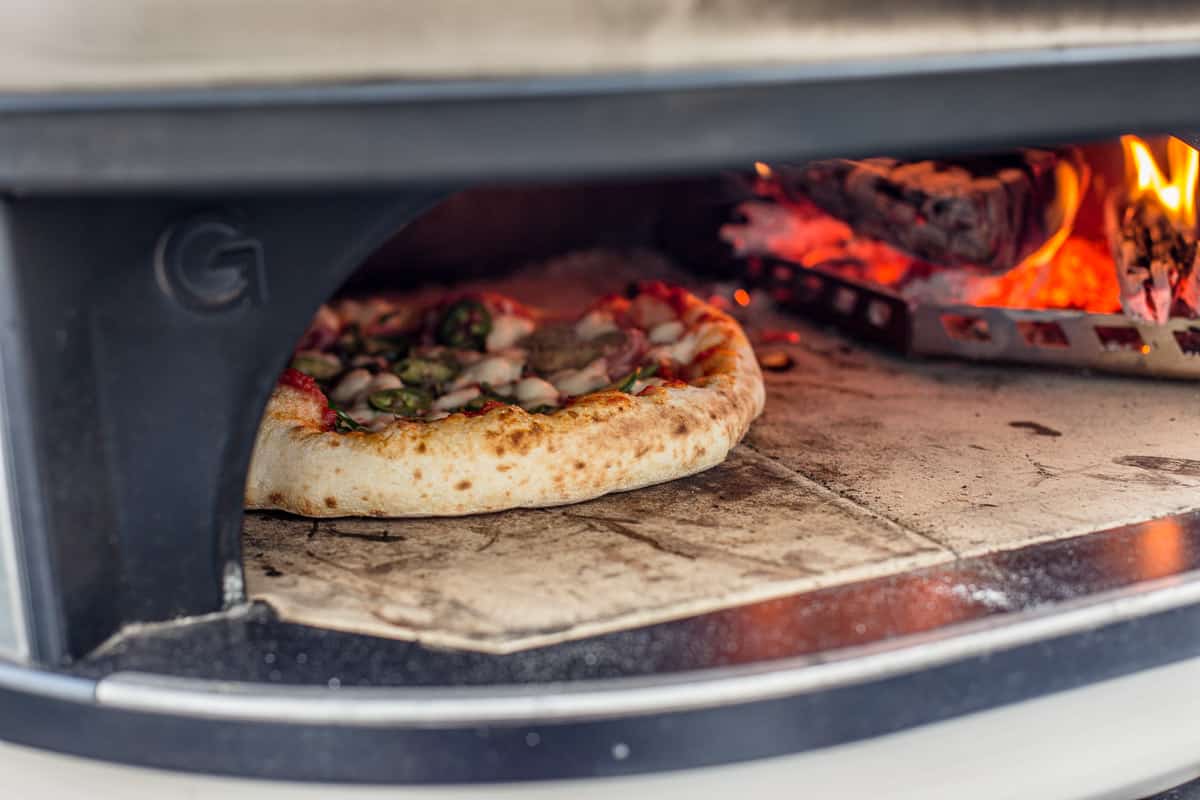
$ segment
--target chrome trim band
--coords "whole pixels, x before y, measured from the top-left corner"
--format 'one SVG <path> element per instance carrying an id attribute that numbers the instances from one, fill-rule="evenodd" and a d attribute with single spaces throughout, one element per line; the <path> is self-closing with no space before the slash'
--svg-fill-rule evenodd
<path id="1" fill-rule="evenodd" d="M 25 606 L 24 577 L 19 565 L 16 541 L 16 525 L 12 498 L 11 465 L 11 453 L 8 441 L 9 416 L 2 385 L 0 388 L 0 596 L 0 613 L 8 617 L 7 622 L 13 632 L 11 640 L 0 639 L 0 655 L 21 661 L 27 660 L 29 656 L 29 644 L 28 619 Z M 3 354 L 0 352 L 0 383 L 10 371 L 4 368 Z"/>
<path id="2" fill-rule="evenodd" d="M 89 679 L 71 676 L 30 668 L 7 662 L 0 661 L 0 689 L 78 703 L 94 703 L 96 699 L 96 681 Z"/>
<path id="3" fill-rule="evenodd" d="M 968 623 L 863 648 L 846 649 L 831 659 L 804 657 L 762 665 L 709 670 L 651 679 L 641 678 L 511 687 L 419 689 L 276 687 L 240 682 L 219 682 L 117 672 L 98 681 L 95 697 L 101 705 L 142 712 L 249 721 L 340 726 L 404 726 L 431 728 L 502 724 L 575 722 L 697 710 L 779 698 L 878 680 L 1200 603 L 1200 573 L 1189 574 L 1001 618 Z"/>

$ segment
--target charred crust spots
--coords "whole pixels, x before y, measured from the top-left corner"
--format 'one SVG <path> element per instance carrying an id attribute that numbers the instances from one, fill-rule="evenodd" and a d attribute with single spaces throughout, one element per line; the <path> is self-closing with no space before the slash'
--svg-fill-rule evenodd
<path id="1" fill-rule="evenodd" d="M 495 468 L 500 472 L 504 472 L 508 471 L 512 469 L 512 465 L 508 464 L 500 464 Z"/>
<path id="2" fill-rule="evenodd" d="M 498 457 L 502 457 L 505 455 L 506 451 L 504 447 L 495 447 L 495 455 Z"/>
<path id="3" fill-rule="evenodd" d="M 673 434 L 680 436 L 686 435 L 690 431 L 686 423 L 681 421 L 676 426 L 673 430 Z"/>
<path id="4" fill-rule="evenodd" d="M 419 469 L 415 469 L 412 474 L 413 480 L 418 481 L 422 479 L 423 475 L 422 471 Z"/>
<path id="5" fill-rule="evenodd" d="M 417 444 L 416 451 L 421 454 L 426 453 L 428 449 L 426 443 L 422 441 Z"/>
<path id="6" fill-rule="evenodd" d="M 519 447 L 524 440 L 526 431 L 518 430 L 510 433 L 508 438 L 510 443 L 515 447 Z"/>
<path id="7" fill-rule="evenodd" d="M 577 470 L 581 470 L 585 468 L 586 464 L 582 461 L 575 461 L 573 466 Z"/>
<path id="8" fill-rule="evenodd" d="M 329 446 L 332 448 L 337 448 L 341 446 L 341 441 L 338 439 L 333 439 L 329 441 Z"/>
<path id="9" fill-rule="evenodd" d="M 636 450 L 634 454 L 635 458 L 641 458 L 648 454 L 651 450 L 651 447 L 648 445 L 643 445 Z"/>
<path id="10" fill-rule="evenodd" d="M 342 468 L 338 467 L 334 468 L 334 473 L 339 475 L 343 472 Z"/>
<path id="11" fill-rule="evenodd" d="M 269 502 L 277 505 L 282 503 L 284 499 L 281 493 L 277 492 L 271 492 L 268 498 Z"/>
<path id="12" fill-rule="evenodd" d="M 469 489 L 472 485 L 469 480 L 462 480 L 455 484 L 455 489 L 461 491 Z"/>
<path id="13" fill-rule="evenodd" d="M 332 509 L 337 507 L 337 501 L 335 497 L 331 496 L 327 496 L 324 500 L 325 506 Z"/>

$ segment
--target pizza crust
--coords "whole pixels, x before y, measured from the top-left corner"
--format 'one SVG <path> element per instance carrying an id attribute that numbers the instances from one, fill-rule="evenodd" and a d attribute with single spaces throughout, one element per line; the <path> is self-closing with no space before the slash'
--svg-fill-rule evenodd
<path id="1" fill-rule="evenodd" d="M 706 341 L 717 341 L 693 367 L 699 376 L 686 385 L 653 386 L 636 396 L 613 389 L 585 395 L 566 407 L 547 415 L 507 405 L 476 416 L 458 413 L 434 422 L 399 420 L 383 431 L 339 433 L 323 429 L 324 406 L 319 397 L 283 384 L 275 389 L 257 435 L 245 496 L 247 509 L 275 509 L 315 517 L 364 516 L 391 517 L 453 516 L 523 507 L 543 507 L 572 503 L 690 475 L 721 463 L 762 410 L 765 390 L 755 355 L 740 326 L 724 313 L 687 294 L 684 320 L 703 318 Z"/>

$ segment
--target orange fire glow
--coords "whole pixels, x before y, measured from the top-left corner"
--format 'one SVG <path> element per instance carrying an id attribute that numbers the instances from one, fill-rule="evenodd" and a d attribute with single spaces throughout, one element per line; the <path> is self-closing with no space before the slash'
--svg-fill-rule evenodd
<path id="1" fill-rule="evenodd" d="M 1164 176 L 1146 142 L 1135 136 L 1125 135 L 1121 139 L 1131 200 L 1136 200 L 1151 193 L 1173 222 L 1190 228 L 1196 225 L 1196 203 L 1195 198 L 1197 179 L 1200 175 L 1200 152 L 1173 136 L 1167 143 L 1167 158 L 1170 177 Z"/>
<path id="2" fill-rule="evenodd" d="M 1055 167 L 1055 195 L 1053 207 L 1047 210 L 1046 220 L 1053 233 L 1016 267 L 1003 275 L 968 275 L 944 282 L 950 295 L 939 299 L 981 305 L 1036 309 L 1069 309 L 1100 313 L 1120 313 L 1121 292 L 1111 248 L 1097 221 L 1106 190 L 1122 185 L 1121 175 L 1110 172 L 1097 186 L 1083 160 L 1064 158 Z M 903 292 L 923 282 L 937 281 L 945 268 L 923 262 L 887 244 L 857 235 L 849 226 L 823 212 L 802 197 L 786 197 L 779 188 L 776 173 L 767 163 L 754 163 L 760 196 L 773 200 L 787 220 L 760 212 L 763 250 L 812 268 L 872 282 Z M 1149 143 L 1129 134 L 1119 139 L 1124 157 L 1124 193 L 1133 201 L 1151 193 L 1175 224 L 1194 229 L 1197 220 L 1196 189 L 1200 176 L 1200 152 L 1174 137 L 1166 141 L 1167 175 L 1160 169 Z M 1092 225 L 1080 222 L 1086 204 L 1090 203 Z"/>
<path id="3" fill-rule="evenodd" d="M 977 279 L 968 291 L 967 301 L 976 305 L 1044 309 L 1075 309 L 1098 313 L 1112 313 L 1119 310 L 1119 288 L 1110 251 L 1104 243 L 1076 236 L 1066 237 L 1062 245 L 1048 262 L 1042 263 L 1028 259 L 1012 271 L 998 277 Z"/>
<path id="4" fill-rule="evenodd" d="M 1179 571 L 1186 559 L 1186 541 L 1181 525 L 1173 519 L 1165 518 L 1146 523 L 1144 532 L 1137 538 L 1137 566 L 1139 579 L 1151 579 L 1170 575 Z"/>

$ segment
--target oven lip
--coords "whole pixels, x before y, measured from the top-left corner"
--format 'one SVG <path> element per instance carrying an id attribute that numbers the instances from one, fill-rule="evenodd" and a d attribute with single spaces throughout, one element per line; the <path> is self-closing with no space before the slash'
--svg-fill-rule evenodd
<path id="1" fill-rule="evenodd" d="M 758 68 L 476 81 L 421 81 L 78 93 L 0 94 L 0 185 L 35 192 L 390 186 L 650 173 L 677 174 L 695 170 L 745 166 L 749 161 L 887 152 L 900 155 L 934 149 L 998 147 L 1022 141 L 1048 144 L 1137 130 L 1166 131 L 1199 127 L 1200 87 L 1186 77 L 1200 72 L 1200 44 L 1182 44 L 1044 49 Z M 670 140 L 671 148 L 646 146 Z"/>
<path id="2" fill-rule="evenodd" d="M 118 671 L 97 681 L 97 703 L 133 711 L 231 720 L 284 722 L 304 725 L 446 727 L 594 721 L 624 717 L 667 714 L 764 701 L 852 686 L 938 667 L 985 653 L 994 653 L 1191 606 L 1200 607 L 1200 575 L 1199 571 L 1011 615 L 949 625 L 942 629 L 867 646 L 847 648 L 831 658 L 803 656 L 755 665 L 713 668 L 652 678 L 638 677 L 527 686 L 399 688 L 346 687 L 335 691 L 319 687 L 283 687 L 251 683 L 182 678 Z"/>
<path id="3" fill-rule="evenodd" d="M 0 701 L 13 712 L 0 719 L 0 739 L 125 763 L 189 771 L 269 778 L 368 783 L 448 783 L 546 779 L 627 774 L 705 766 L 801 752 L 868 739 L 1200 656 L 1200 643 L 1192 634 L 1200 622 L 1200 574 L 1199 570 L 1059 604 L 902 638 L 882 647 L 844 651 L 836 660 L 790 659 L 759 666 L 712 669 L 651 680 L 628 678 L 605 682 L 476 689 L 276 689 L 258 684 L 177 679 L 117 672 L 98 681 L 0 664 Z M 732 727 L 772 733 L 711 746 L 711 732 Z M 612 742 L 628 742 L 641 757 L 624 761 L 611 758 Z M 395 760 L 380 759 L 373 743 L 414 756 Z M 223 749 L 195 746 L 215 737 L 238 743 Z M 550 742 L 569 747 L 572 757 L 550 753 Z M 527 744 L 532 735 L 546 744 L 536 752 Z M 313 761 L 315 745 L 333 755 Z"/>

